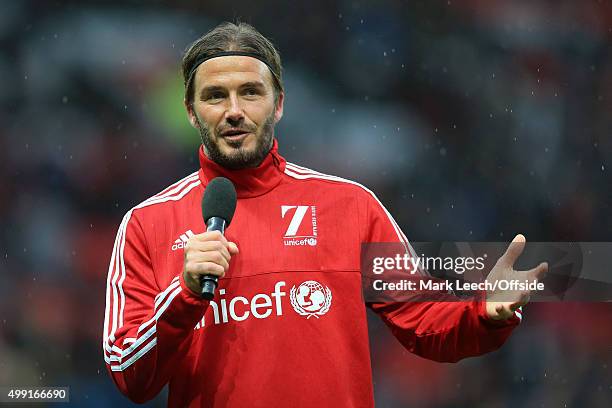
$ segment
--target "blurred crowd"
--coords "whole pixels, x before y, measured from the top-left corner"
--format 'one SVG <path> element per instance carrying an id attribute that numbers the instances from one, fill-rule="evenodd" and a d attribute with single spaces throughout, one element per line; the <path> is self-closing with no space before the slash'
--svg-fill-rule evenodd
<path id="1" fill-rule="evenodd" d="M 412 241 L 507 241 L 520 231 L 531 241 L 610 241 L 612 190 L 612 0 L 518 1 L 337 1 L 296 3 L 266 0 L 254 2 L 20 1 L 0 1 L 0 385 L 70 385 L 72 402 L 90 406 L 130 403 L 116 391 L 104 367 L 101 345 L 106 275 L 114 238 L 123 213 L 196 168 L 199 137 L 186 120 L 179 66 L 185 46 L 222 21 L 239 19 L 251 23 L 274 42 L 284 59 L 285 116 L 276 130 L 281 152 L 291 162 L 361 182 L 374 190 Z M 522 325 L 499 352 L 451 365 L 430 362 L 406 353 L 375 316 L 369 316 L 376 403 L 382 407 L 607 407 L 612 406 L 612 308 L 609 303 L 529 304 Z M 150 406 L 163 406 L 163 395 Z"/>

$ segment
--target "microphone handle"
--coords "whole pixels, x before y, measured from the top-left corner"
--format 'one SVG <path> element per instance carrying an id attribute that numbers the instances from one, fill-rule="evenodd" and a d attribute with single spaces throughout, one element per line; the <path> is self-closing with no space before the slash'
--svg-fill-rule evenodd
<path id="1" fill-rule="evenodd" d="M 202 298 L 206 300 L 212 300 L 214 297 L 216 288 L 218 284 L 218 277 L 213 275 L 204 275 L 201 279 L 201 286 L 202 284 L 201 294 Z M 217 217 L 211 217 L 206 221 L 207 231 L 220 231 L 223 235 L 226 227 L 226 222 L 223 218 Z"/>

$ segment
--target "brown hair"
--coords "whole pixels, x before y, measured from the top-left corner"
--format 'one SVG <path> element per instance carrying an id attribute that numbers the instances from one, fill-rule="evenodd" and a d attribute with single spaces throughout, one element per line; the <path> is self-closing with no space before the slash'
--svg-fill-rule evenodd
<path id="1" fill-rule="evenodd" d="M 220 52 L 229 51 L 237 51 L 255 53 L 269 66 L 272 74 L 276 99 L 283 90 L 282 77 L 282 68 L 280 56 L 272 43 L 252 26 L 246 23 L 240 22 L 236 23 L 224 22 L 219 25 L 192 43 L 187 49 L 182 61 L 182 72 L 185 89 L 185 98 L 190 105 L 193 101 L 193 79 L 195 75 L 194 65 L 204 57 Z"/>

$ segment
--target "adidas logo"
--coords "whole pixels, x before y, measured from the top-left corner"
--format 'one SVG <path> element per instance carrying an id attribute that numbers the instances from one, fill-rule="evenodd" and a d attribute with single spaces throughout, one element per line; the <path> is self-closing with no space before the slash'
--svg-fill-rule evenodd
<path id="1" fill-rule="evenodd" d="M 172 247 L 172 250 L 175 251 L 179 249 L 183 249 L 188 241 L 190 237 L 194 236 L 195 234 L 190 230 L 189 230 L 184 233 L 177 239 L 175 241 Z"/>

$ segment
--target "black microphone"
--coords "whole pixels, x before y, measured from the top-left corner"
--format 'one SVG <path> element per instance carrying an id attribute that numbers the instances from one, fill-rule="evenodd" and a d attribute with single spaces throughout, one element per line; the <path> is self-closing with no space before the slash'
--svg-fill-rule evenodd
<path id="1" fill-rule="evenodd" d="M 202 212 L 204 221 L 208 231 L 219 231 L 223 234 L 225 230 L 230 224 L 234 215 L 237 199 L 236 191 L 234 185 L 229 179 L 222 177 L 216 177 L 208 183 L 203 195 L 202 204 Z M 204 275 L 201 279 L 202 288 L 201 293 L 202 298 L 209 300 L 213 299 L 218 282 L 218 277 L 211 275 Z"/>

